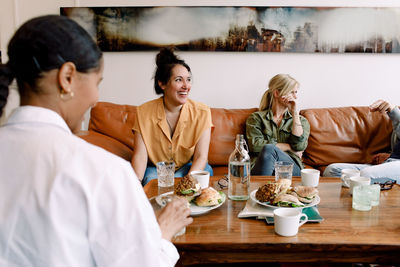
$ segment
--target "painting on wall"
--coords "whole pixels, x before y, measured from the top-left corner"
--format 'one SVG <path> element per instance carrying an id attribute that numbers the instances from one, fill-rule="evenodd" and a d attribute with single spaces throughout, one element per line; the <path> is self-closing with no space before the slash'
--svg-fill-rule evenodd
<path id="1" fill-rule="evenodd" d="M 355 7 L 61 7 L 60 13 L 73 19 L 85 28 L 93 37 L 103 51 L 141 51 L 158 50 L 162 47 L 174 46 L 183 51 L 244 51 L 251 52 L 354 53 L 400 53 L 400 8 Z"/>

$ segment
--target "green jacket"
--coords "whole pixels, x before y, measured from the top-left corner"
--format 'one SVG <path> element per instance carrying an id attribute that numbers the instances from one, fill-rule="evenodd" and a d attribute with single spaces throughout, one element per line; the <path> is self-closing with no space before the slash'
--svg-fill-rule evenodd
<path id="1" fill-rule="evenodd" d="M 291 133 L 292 131 L 293 118 L 290 112 L 286 110 L 279 128 L 277 126 L 273 120 L 273 114 L 271 110 L 261 111 L 255 112 L 249 116 L 246 122 L 246 135 L 251 157 L 252 167 L 254 166 L 256 158 L 266 144 L 288 143 L 293 151 L 303 151 L 306 149 L 310 132 L 310 125 L 306 118 L 300 115 L 300 119 L 304 133 L 300 136 L 296 136 Z M 290 151 L 284 151 L 302 168 L 304 168 L 301 159 L 295 154 Z"/>

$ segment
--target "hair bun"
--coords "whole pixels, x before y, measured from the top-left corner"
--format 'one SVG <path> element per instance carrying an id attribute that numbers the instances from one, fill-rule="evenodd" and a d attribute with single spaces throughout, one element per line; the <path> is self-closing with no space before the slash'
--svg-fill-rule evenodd
<path id="1" fill-rule="evenodd" d="M 160 52 L 157 54 L 156 59 L 156 65 L 159 66 L 168 64 L 172 64 L 180 62 L 180 60 L 174 53 L 174 52 L 173 48 L 162 48 Z"/>

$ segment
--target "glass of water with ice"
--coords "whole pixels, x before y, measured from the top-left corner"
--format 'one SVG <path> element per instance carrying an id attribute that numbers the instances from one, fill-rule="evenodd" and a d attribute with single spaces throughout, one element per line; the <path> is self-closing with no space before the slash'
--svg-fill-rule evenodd
<path id="1" fill-rule="evenodd" d="M 274 166 L 275 168 L 275 181 L 277 181 L 280 179 L 287 179 L 292 180 L 293 164 L 292 162 L 282 161 L 277 161 Z"/>
<path id="2" fill-rule="evenodd" d="M 174 186 L 174 181 L 175 163 L 173 162 L 158 162 L 156 165 L 157 171 L 158 183 L 158 187 L 170 187 Z"/>

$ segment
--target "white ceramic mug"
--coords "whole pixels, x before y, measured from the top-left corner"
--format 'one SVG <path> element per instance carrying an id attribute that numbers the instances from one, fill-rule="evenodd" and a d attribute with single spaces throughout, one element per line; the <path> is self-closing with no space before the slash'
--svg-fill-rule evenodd
<path id="1" fill-rule="evenodd" d="M 354 177 L 350 177 L 350 194 L 352 195 L 354 187 L 360 185 L 370 185 L 371 181 L 371 179 L 367 177 L 353 176 Z"/>
<path id="2" fill-rule="evenodd" d="M 301 172 L 301 181 L 303 186 L 317 187 L 319 183 L 320 173 L 320 171 L 315 169 L 302 169 Z"/>
<path id="3" fill-rule="evenodd" d="M 345 187 L 350 187 L 350 177 L 354 177 L 358 176 L 359 178 L 360 174 L 360 171 L 355 169 L 342 169 L 341 174 L 342 172 L 341 178 L 342 182 L 342 186 Z"/>
<path id="4" fill-rule="evenodd" d="M 189 174 L 193 177 L 196 178 L 198 182 L 199 182 L 202 189 L 207 188 L 209 187 L 210 173 L 207 171 L 193 171 Z"/>
<path id="5" fill-rule="evenodd" d="M 293 236 L 297 235 L 299 227 L 308 221 L 307 215 L 303 213 L 301 209 L 285 208 L 279 208 L 274 210 L 274 227 L 275 231 L 278 235 L 285 236 Z M 303 221 L 300 219 L 304 217 Z"/>

